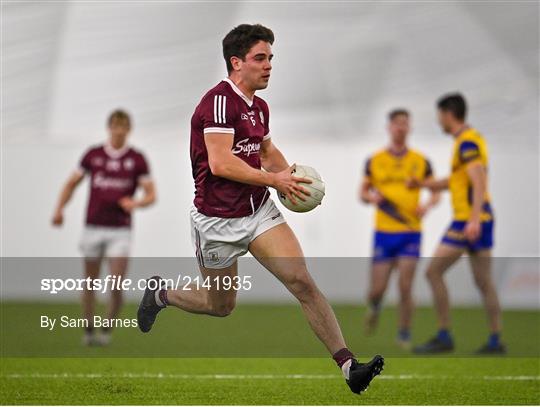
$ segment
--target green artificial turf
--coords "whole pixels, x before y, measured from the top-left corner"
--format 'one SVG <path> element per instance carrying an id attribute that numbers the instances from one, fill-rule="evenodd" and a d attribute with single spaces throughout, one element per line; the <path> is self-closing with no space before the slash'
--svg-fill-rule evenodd
<path id="1" fill-rule="evenodd" d="M 486 339 L 485 316 L 480 308 L 463 308 L 452 311 L 456 353 L 442 357 L 417 358 L 395 345 L 396 317 L 394 309 L 384 309 L 377 334 L 366 338 L 362 332 L 363 308 L 347 305 L 334 306 L 350 348 L 364 361 L 378 352 L 386 357 L 386 366 L 382 375 L 374 380 L 367 392 L 358 397 L 350 392 L 334 363 L 312 333 L 297 305 L 241 304 L 228 318 L 212 318 L 169 309 L 160 314 L 153 330 L 148 334 L 141 334 L 137 328 L 116 329 L 111 346 L 104 348 L 86 348 L 81 345 L 82 329 L 66 328 L 49 331 L 39 327 L 40 315 L 79 317 L 78 304 L 24 303 L 4 302 L 1 309 L 1 404 L 193 404 L 197 405 L 232 404 L 348 405 L 353 404 L 540 404 L 540 313 L 536 311 L 508 311 L 504 313 L 505 330 L 502 338 L 510 350 L 506 357 L 472 357 L 471 353 Z M 420 308 L 416 313 L 413 333 L 415 342 L 427 339 L 434 331 L 433 310 Z M 133 303 L 123 309 L 122 318 L 133 318 L 136 308 Z"/>

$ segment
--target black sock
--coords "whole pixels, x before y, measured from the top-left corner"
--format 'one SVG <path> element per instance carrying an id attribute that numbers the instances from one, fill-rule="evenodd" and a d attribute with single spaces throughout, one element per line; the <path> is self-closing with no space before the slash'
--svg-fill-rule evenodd
<path id="1" fill-rule="evenodd" d="M 370 300 L 369 302 L 369 306 L 372 311 L 376 313 L 380 312 L 381 308 L 382 301 L 380 300 Z"/>

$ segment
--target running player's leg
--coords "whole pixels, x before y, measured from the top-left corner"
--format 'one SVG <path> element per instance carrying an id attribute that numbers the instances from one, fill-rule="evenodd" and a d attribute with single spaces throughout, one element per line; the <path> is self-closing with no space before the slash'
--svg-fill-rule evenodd
<path id="1" fill-rule="evenodd" d="M 103 252 L 108 261 L 110 276 L 115 278 L 115 281 L 125 278 L 127 272 L 131 242 L 131 229 L 123 228 L 116 230 L 103 230 L 101 233 L 103 239 L 102 244 Z M 117 288 L 118 284 L 114 284 L 111 288 L 110 297 L 107 309 L 106 319 L 111 322 L 118 317 L 123 301 L 123 294 L 122 290 Z M 101 332 L 96 338 L 96 344 L 101 345 L 108 345 L 110 341 L 111 323 L 104 322 L 101 328 Z"/>
<path id="2" fill-rule="evenodd" d="M 412 315 L 414 310 L 414 304 L 412 296 L 412 288 L 416 267 L 418 261 L 416 257 L 400 257 L 397 262 L 397 267 L 399 274 L 398 284 L 399 288 L 399 320 L 398 343 L 404 347 L 410 347 L 410 332 L 412 319 Z"/>
<path id="3" fill-rule="evenodd" d="M 86 345 L 94 345 L 94 328 L 93 324 L 95 311 L 96 300 L 94 291 L 87 288 L 85 283 L 81 295 L 81 306 L 82 304 L 83 318 L 89 323 L 83 338 L 83 343 Z M 86 257 L 84 260 L 84 277 L 85 279 L 89 278 L 90 284 L 92 280 L 96 279 L 99 277 L 101 262 L 102 261 L 101 257 Z"/>
<path id="4" fill-rule="evenodd" d="M 119 315 L 123 300 L 123 292 L 114 285 L 111 289 L 110 298 L 108 305 L 106 317 L 108 321 L 112 321 Z M 111 276 L 116 276 L 116 279 L 125 277 L 127 271 L 128 261 L 128 257 L 122 256 L 118 256 L 114 257 L 109 257 L 108 261 L 110 273 Z M 100 332 L 95 335 L 95 345 L 105 346 L 109 344 L 111 339 L 111 324 L 107 323 L 104 323 L 101 328 Z"/>
<path id="5" fill-rule="evenodd" d="M 235 258 L 231 264 L 219 269 L 210 269 L 200 266 L 200 271 L 204 281 L 197 283 L 193 283 L 188 286 L 177 289 L 170 289 L 163 286 L 164 280 L 157 275 L 147 280 L 147 286 L 138 310 L 137 317 L 139 327 L 142 332 L 149 332 L 152 328 L 158 313 L 168 305 L 172 305 L 190 313 L 203 314 L 220 317 L 224 317 L 230 314 L 234 308 L 236 301 L 236 292 L 232 286 L 229 290 L 224 289 L 224 281 L 234 281 L 234 277 L 237 276 L 237 262 Z"/>
<path id="6" fill-rule="evenodd" d="M 320 340 L 324 343 L 338 365 L 342 370 L 349 386 L 353 392 L 358 393 L 366 389 L 371 381 L 382 369 L 384 361 L 382 357 L 377 355 L 369 362 L 364 364 L 358 363 L 346 345 L 341 330 L 334 313 L 327 300 L 318 288 L 308 272 L 300 245 L 293 232 L 286 223 L 281 223 L 256 236 L 249 246 L 249 250 L 258 261 L 281 281 L 286 287 L 299 301 L 311 327 Z"/>
<path id="7" fill-rule="evenodd" d="M 383 259 L 379 260 L 375 259 L 372 263 L 370 277 L 370 285 L 368 295 L 368 311 L 365 318 L 365 330 L 367 335 L 373 333 L 376 328 L 380 312 L 382 299 L 387 288 L 389 280 L 394 263 L 394 259 Z"/>
<path id="8" fill-rule="evenodd" d="M 89 321 L 93 321 L 95 310 L 95 295 L 93 290 L 87 290 L 85 284 L 82 293 L 82 299 L 83 317 Z M 85 258 L 84 263 L 85 275 L 85 279 L 89 277 L 90 281 L 98 278 L 99 276 L 101 264 L 102 259 L 98 257 L 96 258 Z"/>
<path id="9" fill-rule="evenodd" d="M 122 257 L 111 257 L 108 259 L 110 274 L 112 276 L 116 276 L 116 279 L 120 278 L 124 279 L 126 275 L 129 259 L 128 257 Z M 111 296 L 107 312 L 107 319 L 115 319 L 119 314 L 123 301 L 123 291 L 114 287 L 111 291 Z"/>
<path id="10" fill-rule="evenodd" d="M 92 287 L 92 280 L 99 278 L 100 269 L 104 252 L 104 245 L 105 241 L 103 232 L 100 228 L 86 227 L 83 232 L 79 245 L 84 261 L 84 278 L 88 279 Z M 96 302 L 96 298 L 94 290 L 89 289 L 85 283 L 81 295 L 81 301 L 83 317 L 88 322 L 83 339 L 83 344 L 91 346 L 97 344 L 93 326 Z"/>
<path id="11" fill-rule="evenodd" d="M 217 269 L 209 269 L 202 266 L 198 267 L 202 276 L 202 281 L 175 289 L 163 287 L 164 280 L 157 275 L 147 280 L 147 286 L 138 310 L 137 317 L 139 327 L 142 332 L 149 332 L 154 324 L 157 315 L 161 310 L 170 305 L 194 314 L 204 314 L 219 317 L 229 316 L 236 304 L 236 292 L 233 284 L 228 284 L 237 276 L 237 262 L 235 258 L 233 263 L 225 267 Z M 225 286 L 232 287 L 225 290 Z"/>
<path id="12" fill-rule="evenodd" d="M 158 313 L 167 306 L 171 305 L 191 313 L 223 317 L 229 315 L 235 307 L 236 299 L 236 291 L 231 283 L 237 276 L 237 258 L 247 252 L 250 235 L 243 225 L 247 218 L 220 218 L 208 217 L 193 209 L 191 213 L 192 231 L 192 238 L 202 280 L 197 283 L 192 283 L 188 287 L 172 288 L 162 287 L 164 281 L 159 276 L 155 276 L 148 280 L 147 286 L 138 310 L 138 322 L 140 330 L 147 333 L 152 327 Z"/>
<path id="13" fill-rule="evenodd" d="M 461 257 L 465 250 L 465 246 L 460 246 L 441 243 L 437 248 L 428 266 L 426 276 L 430 285 L 434 302 L 439 328 L 439 330 L 436 336 L 424 344 L 415 348 L 414 351 L 418 353 L 435 353 L 453 350 L 453 342 L 449 331 L 450 327 L 449 304 L 448 291 L 444 279 L 444 273 Z"/>
<path id="14" fill-rule="evenodd" d="M 293 232 L 285 222 L 261 234 L 250 243 L 249 250 L 256 259 L 282 282 L 286 287 L 299 301 L 312 329 L 332 354 L 346 347 L 344 339 L 333 311 L 323 294 L 319 290 L 308 272 L 301 247 Z"/>
<path id="15" fill-rule="evenodd" d="M 501 311 L 498 297 L 492 274 L 491 261 L 491 251 L 490 249 L 476 251 L 471 253 L 469 259 L 475 282 L 482 296 L 485 309 L 486 309 L 490 333 L 486 346 L 486 350 L 493 350 L 498 349 L 504 352 L 503 346 L 500 342 L 500 333 L 502 328 L 501 317 Z"/>
<path id="16" fill-rule="evenodd" d="M 225 289 L 224 286 L 230 286 L 223 281 L 233 281 L 237 275 L 237 260 L 229 266 L 221 269 L 211 269 L 200 266 L 200 271 L 203 281 L 208 282 L 207 287 L 202 287 L 202 283 L 197 285 L 193 283 L 186 289 L 173 290 L 171 289 L 167 290 L 167 299 L 169 304 L 188 312 L 198 314 L 204 314 L 222 317 L 229 315 L 234 309 L 236 302 L 236 292 L 233 288 Z"/>
<path id="17" fill-rule="evenodd" d="M 444 278 L 444 273 L 464 254 L 465 248 L 448 245 L 441 243 L 437 248 L 431 260 L 426 273 L 427 278 L 431 288 L 439 326 L 440 329 L 450 329 L 449 301 L 448 292 Z"/>

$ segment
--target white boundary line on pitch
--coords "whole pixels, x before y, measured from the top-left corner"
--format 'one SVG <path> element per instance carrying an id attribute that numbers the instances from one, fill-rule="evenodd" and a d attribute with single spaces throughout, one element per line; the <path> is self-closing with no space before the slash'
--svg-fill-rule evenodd
<path id="1" fill-rule="evenodd" d="M 112 374 L 90 373 L 38 373 L 24 374 L 15 373 L 2 376 L 13 379 L 25 379 L 29 378 L 36 379 L 114 379 L 122 378 L 143 379 L 179 379 L 183 380 L 194 379 L 240 380 L 253 379 L 302 379 L 306 380 L 321 379 L 325 380 L 343 378 L 341 375 L 329 374 L 262 374 L 180 374 L 158 373 L 132 373 Z M 436 375 L 421 375 L 411 374 L 393 375 L 383 374 L 376 379 L 379 380 L 415 380 L 448 379 L 456 376 Z M 477 379 L 499 381 L 540 381 L 540 376 L 523 375 L 509 376 L 461 376 L 462 379 Z"/>

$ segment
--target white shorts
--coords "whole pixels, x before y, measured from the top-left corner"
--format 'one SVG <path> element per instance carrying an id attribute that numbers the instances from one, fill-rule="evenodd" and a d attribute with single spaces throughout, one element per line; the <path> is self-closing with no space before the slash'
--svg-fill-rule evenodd
<path id="1" fill-rule="evenodd" d="M 89 258 L 116 257 L 129 257 L 131 245 L 131 229 L 124 227 L 117 228 L 111 227 L 92 226 L 88 225 L 84 229 L 79 246 L 83 256 Z"/>
<path id="2" fill-rule="evenodd" d="M 238 257 L 247 253 L 249 244 L 257 237 L 268 230 L 286 221 L 270 197 L 259 210 L 252 215 L 238 218 L 231 218 L 209 217 L 198 212 L 196 207 L 192 206 L 190 213 L 192 229 L 192 240 L 199 264 L 205 268 L 220 269 L 232 265 Z"/>

